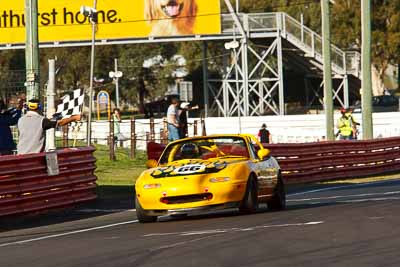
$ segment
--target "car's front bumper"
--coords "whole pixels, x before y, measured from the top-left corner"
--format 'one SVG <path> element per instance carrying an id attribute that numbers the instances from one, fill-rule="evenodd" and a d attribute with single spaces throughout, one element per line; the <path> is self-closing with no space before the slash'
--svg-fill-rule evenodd
<path id="1" fill-rule="evenodd" d="M 178 215 L 194 215 L 201 214 L 205 212 L 214 211 L 239 207 L 240 202 L 230 202 L 228 203 L 220 204 L 204 206 L 191 208 L 180 208 L 176 209 L 160 210 L 145 210 L 146 215 L 149 216 L 157 216 Z"/>
<path id="2" fill-rule="evenodd" d="M 142 190 L 135 192 L 143 210 L 156 210 L 171 211 L 187 209 L 194 209 L 206 207 L 212 207 L 218 205 L 224 205 L 227 203 L 242 201 L 246 188 L 246 182 L 236 182 L 234 183 L 221 183 L 200 185 L 200 186 L 193 183 L 185 185 L 167 187 L 147 191 L 142 189 Z M 212 198 L 189 200 L 185 201 L 185 196 L 198 195 L 205 194 L 203 193 L 212 194 Z M 163 203 L 162 200 L 164 197 L 183 198 L 180 202 Z"/>

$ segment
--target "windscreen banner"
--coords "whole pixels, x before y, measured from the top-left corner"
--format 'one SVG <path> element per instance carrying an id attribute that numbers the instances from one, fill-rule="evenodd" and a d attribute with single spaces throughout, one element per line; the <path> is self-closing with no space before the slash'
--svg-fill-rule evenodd
<path id="1" fill-rule="evenodd" d="M 97 19 L 96 28 L 96 39 L 102 40 L 140 38 L 168 36 L 197 35 L 206 35 L 219 34 L 221 29 L 220 0 L 98 0 L 96 8 Z M 39 0 L 38 5 L 38 18 L 39 42 L 55 42 L 84 41 L 91 40 L 91 27 L 90 17 L 80 13 L 81 6 L 93 7 L 93 0 Z M 25 43 L 25 0 L 0 0 L 0 44 L 10 44 Z"/>

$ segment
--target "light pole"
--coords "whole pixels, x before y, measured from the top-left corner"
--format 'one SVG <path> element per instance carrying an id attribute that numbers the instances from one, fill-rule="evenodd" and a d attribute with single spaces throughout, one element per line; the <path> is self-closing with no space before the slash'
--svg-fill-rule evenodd
<path id="1" fill-rule="evenodd" d="M 361 48 L 362 56 L 362 97 L 362 121 L 363 139 L 373 139 L 373 130 L 372 107 L 372 95 L 371 72 L 371 0 L 361 0 L 362 36 L 362 50 Z"/>
<path id="2" fill-rule="evenodd" d="M 38 5 L 37 0 L 25 0 L 25 7 L 26 29 L 26 46 L 25 50 L 26 66 L 26 94 L 27 100 L 35 99 L 40 99 L 40 72 L 39 62 L 38 29 Z"/>
<path id="3" fill-rule="evenodd" d="M 321 0 L 322 24 L 322 34 L 323 66 L 324 98 L 324 104 L 326 127 L 326 139 L 330 141 L 335 140 L 334 131 L 333 101 L 332 84 L 331 54 L 330 31 L 330 17 L 329 2 L 333 2 L 326 0 Z"/>
<path id="4" fill-rule="evenodd" d="M 88 17 L 92 26 L 92 33 L 91 52 L 90 75 L 89 99 L 89 109 L 87 125 L 87 145 L 90 146 L 91 144 L 91 123 L 92 119 L 93 99 L 93 90 L 94 68 L 95 46 L 95 36 L 96 32 L 97 14 L 96 5 L 97 7 L 97 0 L 94 0 L 93 7 L 81 6 L 80 11 L 80 13 Z"/>
<path id="5" fill-rule="evenodd" d="M 118 108 L 120 107 L 119 102 L 119 82 L 118 84 L 119 78 L 121 78 L 123 75 L 124 74 L 120 71 L 118 71 L 118 59 L 116 58 L 114 59 L 115 65 L 115 70 L 109 72 L 109 77 L 113 79 L 115 83 L 116 87 L 116 107 Z"/>
<path id="6" fill-rule="evenodd" d="M 237 95 L 236 98 L 238 114 L 239 132 L 240 134 L 241 132 L 241 116 L 240 111 L 241 113 L 240 97 L 239 88 L 238 73 L 238 69 L 237 62 L 238 58 L 236 50 L 239 46 L 239 42 L 235 40 L 231 41 L 224 44 L 225 49 L 233 51 L 235 60 L 235 77 L 236 81 L 235 82 Z"/>

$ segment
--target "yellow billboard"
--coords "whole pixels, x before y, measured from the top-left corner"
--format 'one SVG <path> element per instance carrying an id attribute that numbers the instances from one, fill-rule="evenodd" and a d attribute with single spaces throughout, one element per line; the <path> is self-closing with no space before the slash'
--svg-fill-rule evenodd
<path id="1" fill-rule="evenodd" d="M 98 18 L 96 39 L 115 39 L 138 38 L 157 36 L 170 36 L 216 34 L 220 33 L 221 28 L 220 13 L 220 0 L 98 0 L 96 9 Z M 39 42 L 62 42 L 91 40 L 91 25 L 88 18 L 80 13 L 80 6 L 93 6 L 93 0 L 39 0 L 38 5 Z M 25 42 L 25 27 L 24 0 L 2 0 L 0 7 L 0 44 L 13 44 Z"/>

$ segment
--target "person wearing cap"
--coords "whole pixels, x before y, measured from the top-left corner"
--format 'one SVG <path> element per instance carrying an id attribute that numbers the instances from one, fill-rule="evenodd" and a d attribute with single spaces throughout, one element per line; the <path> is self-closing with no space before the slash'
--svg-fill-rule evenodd
<path id="1" fill-rule="evenodd" d="M 17 107 L 8 109 L 6 105 L 4 100 L 0 98 L 0 156 L 5 155 L 12 155 L 16 147 L 13 138 L 10 126 L 16 125 L 21 116 L 21 112 L 23 105 L 23 100 L 20 100 Z"/>
<path id="2" fill-rule="evenodd" d="M 340 111 L 342 115 L 338 120 L 337 123 L 337 127 L 339 131 L 339 139 L 342 140 L 349 140 L 353 139 L 353 129 L 351 121 L 351 118 L 348 116 L 347 111 L 346 109 L 342 108 Z"/>
<path id="3" fill-rule="evenodd" d="M 171 99 L 171 103 L 167 111 L 168 134 L 168 141 L 174 141 L 180 139 L 179 126 L 180 128 L 179 119 L 180 112 L 178 111 L 179 102 L 178 98 L 174 97 Z"/>
<path id="4" fill-rule="evenodd" d="M 59 120 L 55 119 L 49 120 L 51 119 L 46 118 L 40 114 L 41 110 L 40 102 L 35 99 L 28 101 L 28 110 L 26 114 L 18 121 L 19 137 L 19 142 L 17 146 L 18 154 L 22 154 L 39 153 L 44 151 L 45 143 L 45 134 L 46 130 L 60 126 L 66 125 L 71 122 L 77 121 L 81 119 L 81 115 L 74 115 L 68 118 Z"/>
<path id="5" fill-rule="evenodd" d="M 267 127 L 265 123 L 263 123 L 261 129 L 259 131 L 258 136 L 261 143 L 266 144 L 270 143 L 271 139 L 271 137 L 270 132 L 266 129 Z"/>

